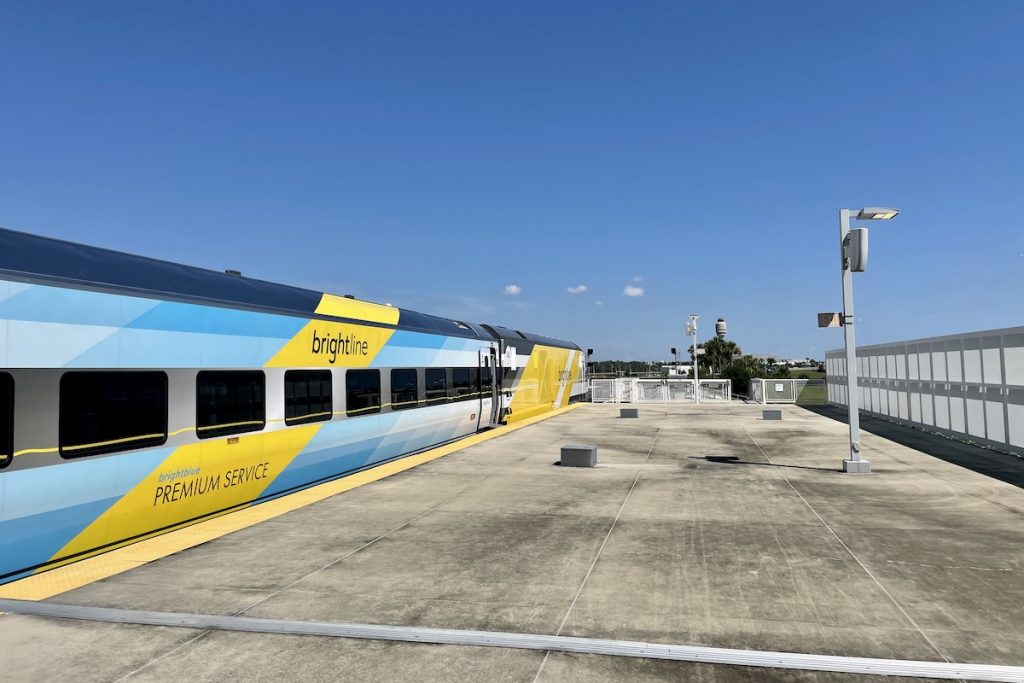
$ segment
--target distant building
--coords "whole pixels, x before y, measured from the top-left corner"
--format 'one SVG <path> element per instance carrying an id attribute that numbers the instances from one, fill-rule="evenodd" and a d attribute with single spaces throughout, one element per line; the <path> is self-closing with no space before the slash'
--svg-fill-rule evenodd
<path id="1" fill-rule="evenodd" d="M 689 378 L 692 377 L 693 368 L 692 364 L 670 364 L 670 365 L 661 365 L 662 374 L 669 377 Z"/>
<path id="2" fill-rule="evenodd" d="M 753 357 L 758 360 L 767 363 L 770 361 L 773 366 L 778 367 L 786 366 L 787 367 L 806 367 L 817 366 L 819 362 L 809 357 L 798 359 L 784 359 L 781 355 L 763 354 L 754 354 Z"/>

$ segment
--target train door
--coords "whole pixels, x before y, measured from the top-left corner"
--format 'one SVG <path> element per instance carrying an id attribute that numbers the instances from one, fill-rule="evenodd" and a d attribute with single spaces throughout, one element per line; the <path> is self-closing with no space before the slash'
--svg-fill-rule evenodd
<path id="1" fill-rule="evenodd" d="M 500 377 L 497 366 L 497 353 L 493 344 L 479 351 L 480 404 L 478 415 L 478 430 L 482 427 L 493 427 L 498 426 L 501 414 L 501 406 Z"/>

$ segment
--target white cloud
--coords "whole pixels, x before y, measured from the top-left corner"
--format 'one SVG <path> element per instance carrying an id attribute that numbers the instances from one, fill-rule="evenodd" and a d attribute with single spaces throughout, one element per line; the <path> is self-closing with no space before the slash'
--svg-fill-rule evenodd
<path id="1" fill-rule="evenodd" d="M 643 287 L 637 287 L 629 285 L 626 285 L 623 292 L 623 295 L 629 297 L 642 297 L 645 291 Z"/>
<path id="2" fill-rule="evenodd" d="M 605 303 L 601 300 L 596 300 L 596 305 L 601 306 L 605 305 L 603 304 Z"/>
<path id="3" fill-rule="evenodd" d="M 568 293 L 573 294 L 578 294 L 586 292 L 588 289 L 585 284 L 581 284 L 577 286 L 572 286 L 567 288 Z"/>
<path id="4" fill-rule="evenodd" d="M 520 294 L 522 290 L 521 287 L 515 284 L 511 284 L 504 287 L 504 294 L 511 296 L 516 296 Z"/>
<path id="5" fill-rule="evenodd" d="M 643 276 L 637 276 L 633 278 L 632 277 L 632 282 L 641 282 L 645 279 L 644 278 Z"/>

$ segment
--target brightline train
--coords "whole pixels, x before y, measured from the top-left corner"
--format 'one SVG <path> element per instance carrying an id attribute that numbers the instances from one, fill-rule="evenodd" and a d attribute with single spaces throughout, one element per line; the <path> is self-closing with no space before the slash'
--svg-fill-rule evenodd
<path id="1" fill-rule="evenodd" d="M 555 410 L 584 395 L 585 358 L 576 344 L 493 325 L 473 324 L 360 300 L 0 229 L 0 584 L 158 534 L 222 512 L 256 503 L 492 428 Z"/>

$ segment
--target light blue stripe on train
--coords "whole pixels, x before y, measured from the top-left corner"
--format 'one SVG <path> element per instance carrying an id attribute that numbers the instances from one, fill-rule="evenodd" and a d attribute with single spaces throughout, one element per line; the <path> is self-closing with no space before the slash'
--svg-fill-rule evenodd
<path id="1" fill-rule="evenodd" d="M 2 281 L 0 287 L 0 332 L 8 342 L 0 347 L 0 366 L 12 368 L 141 368 L 262 367 L 307 324 L 306 318 L 136 297 Z M 374 360 L 373 367 L 421 367 L 437 363 L 454 366 L 476 366 L 476 351 L 484 345 L 478 340 L 449 337 L 399 330 Z"/>

